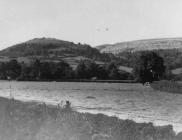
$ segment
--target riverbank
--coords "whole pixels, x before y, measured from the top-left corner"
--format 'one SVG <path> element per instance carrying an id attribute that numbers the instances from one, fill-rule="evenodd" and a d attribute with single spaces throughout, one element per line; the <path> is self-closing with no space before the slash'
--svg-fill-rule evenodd
<path id="1" fill-rule="evenodd" d="M 55 80 L 57 81 L 51 80 L 16 80 L 19 81 L 25 81 L 29 82 L 27 81 L 38 82 L 87 82 L 88 84 L 88 82 L 103 83 L 137 83 L 137 81 L 135 80 L 97 80 L 83 79 L 64 79 L 62 80 Z"/>
<path id="2" fill-rule="evenodd" d="M 116 140 L 148 140 L 152 138 L 155 140 L 178 140 L 175 134 L 171 125 L 165 126 L 160 126 L 156 127 L 151 123 L 136 123 L 130 120 L 122 120 L 115 117 L 111 117 L 101 114 L 80 113 L 68 107 L 61 106 L 46 105 L 45 103 L 33 102 L 25 102 L 19 101 L 12 99 L 1 98 L 0 99 L 0 139 L 5 140 L 13 140 L 11 139 L 24 140 L 76 140 L 76 138 L 80 140 L 91 140 L 94 135 L 93 133 L 100 135 L 102 134 L 107 135 L 109 139 Z"/>

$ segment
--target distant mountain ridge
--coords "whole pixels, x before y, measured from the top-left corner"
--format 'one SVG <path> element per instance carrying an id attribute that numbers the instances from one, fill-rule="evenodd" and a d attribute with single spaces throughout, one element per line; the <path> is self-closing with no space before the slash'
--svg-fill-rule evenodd
<path id="1" fill-rule="evenodd" d="M 107 53 L 118 54 L 124 52 L 132 52 L 148 50 L 157 50 L 174 49 L 178 49 L 182 50 L 182 38 L 162 38 L 160 39 L 150 39 L 140 40 L 124 42 L 114 44 L 106 45 L 102 45 L 95 47 L 102 52 Z"/>

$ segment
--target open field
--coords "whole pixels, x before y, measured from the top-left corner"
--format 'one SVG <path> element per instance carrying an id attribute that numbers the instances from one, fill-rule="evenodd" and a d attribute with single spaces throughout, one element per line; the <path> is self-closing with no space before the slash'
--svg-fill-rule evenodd
<path id="1" fill-rule="evenodd" d="M 160 80 L 162 81 L 156 81 L 151 84 L 151 87 L 156 90 L 161 91 L 167 92 L 171 93 L 182 94 L 182 83 L 174 81 Z"/>
<path id="2" fill-rule="evenodd" d="M 55 106 L 43 104 L 36 102 L 22 102 L 12 99 L 1 98 L 0 99 L 0 139 L 3 140 L 181 140 L 181 133 L 176 135 L 171 125 L 154 127 L 152 123 L 136 123 L 130 120 L 122 120 L 115 117 L 109 117 L 105 115 L 101 114 L 80 113 L 75 111 L 69 106 Z"/>
<path id="3" fill-rule="evenodd" d="M 84 83 L 62 82 L 15 82 L 1 81 L 0 86 L 0 95 L 6 97 L 13 97 L 19 100 L 26 100 L 30 101 L 33 100 L 37 100 L 42 102 L 46 102 L 50 104 L 57 104 L 67 100 L 71 101 L 73 108 L 80 112 L 103 113 L 109 115 L 116 116 L 123 119 L 131 119 L 137 122 L 152 122 L 157 125 L 165 125 L 172 124 L 176 132 L 182 131 L 182 95 L 155 91 L 149 87 L 143 86 L 141 84 L 107 83 Z"/>

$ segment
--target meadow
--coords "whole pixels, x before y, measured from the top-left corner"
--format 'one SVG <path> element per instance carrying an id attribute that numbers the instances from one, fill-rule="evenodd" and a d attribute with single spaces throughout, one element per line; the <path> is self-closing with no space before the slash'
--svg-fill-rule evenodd
<path id="1" fill-rule="evenodd" d="M 171 81 L 163 80 L 161 81 L 156 81 L 151 84 L 151 87 L 156 90 L 163 91 L 171 93 L 182 94 L 182 83 L 181 82 Z"/>
<path id="2" fill-rule="evenodd" d="M 109 117 L 105 115 L 101 114 L 80 113 L 73 110 L 71 106 L 68 105 L 64 106 L 58 106 L 46 105 L 45 103 L 35 102 L 25 102 L 19 101 L 12 99 L 2 98 L 1 96 L 0 101 L 0 139 L 3 140 L 181 140 L 181 133 L 176 135 L 171 125 L 163 126 L 155 126 L 151 123 L 136 123 L 131 120 L 122 120 L 115 117 Z"/>
<path id="3" fill-rule="evenodd" d="M 154 90 L 148 86 L 142 86 L 141 84 L 133 83 L 92 83 L 70 82 L 32 82 L 0 81 L 0 96 L 5 97 L 12 98 L 23 101 L 33 101 L 44 102 L 47 104 L 56 105 L 65 103 L 66 100 L 69 100 L 72 104 L 72 108 L 77 111 L 85 113 L 86 112 L 94 114 L 101 113 L 110 116 L 115 116 L 121 119 L 126 119 L 133 120 L 138 123 L 147 122 L 151 122 L 155 125 L 167 125 L 171 124 L 176 132 L 182 131 L 182 101 L 182 95 L 178 94 L 173 94 Z"/>

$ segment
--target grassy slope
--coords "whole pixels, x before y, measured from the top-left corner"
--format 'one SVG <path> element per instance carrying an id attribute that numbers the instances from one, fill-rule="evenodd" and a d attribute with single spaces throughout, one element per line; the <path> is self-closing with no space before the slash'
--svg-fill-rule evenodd
<path id="1" fill-rule="evenodd" d="M 72 42 L 60 40 L 52 38 L 37 38 L 18 44 L 12 46 L 0 51 L 0 56 L 5 56 L 0 58 L 3 59 L 5 58 L 3 57 L 8 57 L 5 59 L 12 58 L 17 58 L 21 57 L 26 59 L 27 58 L 33 58 L 37 57 L 38 58 L 47 59 L 51 61 L 56 60 L 58 60 L 64 58 L 70 58 L 74 61 L 78 60 L 77 59 L 77 57 L 81 57 L 81 59 L 87 58 L 88 59 L 93 59 L 99 61 L 110 61 L 110 56 L 100 53 L 96 48 L 92 48 L 90 45 L 84 44 L 79 44 L 81 43 L 76 44 Z"/>
<path id="2" fill-rule="evenodd" d="M 86 113 L 79 113 L 70 109 L 63 108 L 51 106 L 48 106 L 44 104 L 39 104 L 34 102 L 30 103 L 25 103 L 11 99 L 0 98 L 0 139 L 3 140 L 50 140 L 77 140 L 91 140 L 92 134 L 90 133 L 92 128 L 99 133 L 107 134 L 108 135 L 111 130 L 111 135 L 109 139 L 114 140 L 150 140 L 153 138 L 152 140 L 177 140 L 171 126 L 154 127 L 151 123 L 136 123 L 132 121 L 128 120 L 120 120 L 115 117 L 109 117 L 105 115 L 99 114 L 95 115 Z"/>
<path id="3" fill-rule="evenodd" d="M 171 49 L 178 48 L 182 49 L 182 45 L 181 47 L 182 42 L 182 38 L 163 38 L 159 39 L 150 39 L 140 40 L 124 42 L 108 45 L 106 45 L 108 44 L 99 46 L 95 47 L 97 48 L 102 52 L 117 54 L 122 52 L 125 51 L 139 51 L 143 50 L 166 49 Z"/>
<path id="4" fill-rule="evenodd" d="M 150 39 L 133 41 L 123 42 L 110 45 L 107 45 L 97 46 L 97 48 L 100 52 L 111 53 L 120 58 L 120 64 L 124 66 L 132 67 L 134 66 L 137 55 L 142 51 L 148 50 L 153 51 L 160 55 L 160 56 L 164 58 L 165 64 L 167 66 L 171 69 L 174 74 L 179 74 L 179 71 L 182 66 L 182 38 L 165 38 L 161 39 Z"/>

